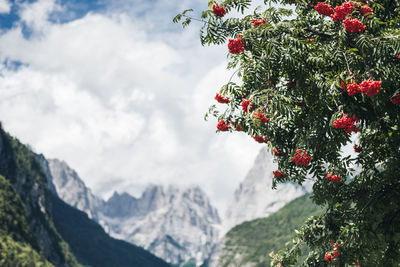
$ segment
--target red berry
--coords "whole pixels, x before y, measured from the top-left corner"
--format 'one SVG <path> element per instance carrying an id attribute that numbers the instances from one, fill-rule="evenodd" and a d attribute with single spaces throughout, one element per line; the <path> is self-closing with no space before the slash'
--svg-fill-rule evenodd
<path id="1" fill-rule="evenodd" d="M 229 103 L 231 102 L 229 98 L 223 96 L 217 93 L 215 97 L 213 98 L 216 100 L 220 103 Z"/>
<path id="2" fill-rule="evenodd" d="M 359 33 L 365 30 L 366 28 L 366 26 L 356 18 L 354 19 L 345 19 L 343 22 L 345 26 L 345 30 L 350 33 Z"/>
<path id="3" fill-rule="evenodd" d="M 241 104 L 243 111 L 247 112 L 251 112 L 254 108 L 252 104 L 250 103 L 253 101 L 249 100 L 243 100 Z"/>
<path id="4" fill-rule="evenodd" d="M 309 165 L 312 159 L 306 152 L 305 150 L 299 149 L 295 151 L 294 157 L 291 161 L 298 165 L 306 166 L 310 166 Z"/>
<path id="5" fill-rule="evenodd" d="M 326 4 L 321 2 L 317 2 L 319 3 L 315 6 L 314 5 L 314 10 L 316 10 L 319 14 L 327 16 L 331 16 L 334 12 L 334 11 L 331 5 Z"/>
<path id="6" fill-rule="evenodd" d="M 243 43 L 242 38 L 241 40 L 242 35 L 237 35 L 239 36 L 235 39 L 229 39 L 228 46 L 229 52 L 233 54 L 238 54 L 244 51 L 245 44 Z"/>
<path id="7" fill-rule="evenodd" d="M 270 120 L 270 118 L 266 117 L 265 116 L 263 113 L 259 112 L 258 113 L 254 113 L 254 117 L 256 117 L 256 119 L 263 123 L 268 123 Z"/>
<path id="8" fill-rule="evenodd" d="M 400 104 L 400 94 L 398 94 L 391 99 L 390 100 L 393 104 L 398 105 Z"/>
<path id="9" fill-rule="evenodd" d="M 228 12 L 224 9 L 224 7 L 222 6 L 217 5 L 219 4 L 214 4 L 212 8 L 213 8 L 213 12 L 215 16 L 222 17 Z"/>
<path id="10" fill-rule="evenodd" d="M 360 84 L 361 88 L 361 91 L 369 97 L 377 95 L 381 89 L 382 81 L 364 81 Z"/>
<path id="11" fill-rule="evenodd" d="M 261 25 L 264 24 L 266 23 L 264 22 L 266 22 L 264 18 L 260 19 L 252 19 L 252 23 L 254 24 L 254 28 L 256 28 Z"/>
<path id="12" fill-rule="evenodd" d="M 226 124 L 225 120 L 221 120 L 217 125 L 217 129 L 219 129 L 221 131 L 228 131 L 229 129 L 229 125 Z"/>
<path id="13" fill-rule="evenodd" d="M 286 174 L 278 170 L 274 171 L 273 172 L 274 176 L 277 178 L 282 179 L 286 177 Z"/>

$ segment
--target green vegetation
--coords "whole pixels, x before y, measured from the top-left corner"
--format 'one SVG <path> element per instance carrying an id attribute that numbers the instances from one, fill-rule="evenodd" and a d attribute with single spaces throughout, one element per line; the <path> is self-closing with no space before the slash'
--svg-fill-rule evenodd
<path id="1" fill-rule="evenodd" d="M 37 252 L 38 246 L 31 232 L 25 215 L 26 211 L 25 207 L 20 198 L 10 183 L 4 177 L 0 175 L 0 266 L 8 267 L 19 266 L 45 267 L 52 266 L 44 257 Z"/>
<path id="2" fill-rule="evenodd" d="M 0 266 L 7 267 L 49 267 L 54 266 L 46 260 L 43 255 L 41 255 L 28 244 L 21 242 L 17 242 L 9 236 L 0 235 Z"/>
<path id="3" fill-rule="evenodd" d="M 74 253 L 82 264 L 95 267 L 120 267 L 129 266 L 158 267 L 169 266 L 167 263 L 141 248 L 126 242 L 114 239 L 108 236 L 98 224 L 88 218 L 86 214 L 66 204 L 56 196 L 52 195 L 48 189 L 46 177 L 35 154 L 17 140 L 9 135 L 2 129 L 0 123 L 0 266 L 11 267 L 19 266 L 40 267 L 54 266 L 48 260 L 56 266 L 66 266 L 70 267 L 81 266 L 75 258 Z M 43 251 L 43 245 L 39 246 L 45 238 L 48 247 L 47 252 Z"/>
<path id="4" fill-rule="evenodd" d="M 320 215 L 323 211 L 313 203 L 307 194 L 294 200 L 275 213 L 268 217 L 245 222 L 233 228 L 227 233 L 224 251 L 221 260 L 221 266 L 227 266 L 234 263 L 240 266 L 246 263 L 252 263 L 258 267 L 270 266 L 271 258 L 267 255 L 273 251 L 276 252 L 280 249 L 284 248 L 287 242 L 294 238 L 294 233 L 295 229 L 299 229 L 309 216 Z M 237 263 L 237 255 L 241 259 Z M 305 253 L 308 248 L 303 248 Z"/>
<path id="5" fill-rule="evenodd" d="M 1 251 L 5 255 L 17 255 L 6 251 L 6 248 L 14 248 L 23 251 L 30 247 L 36 251 L 38 255 L 44 255 L 51 262 L 56 265 L 66 265 L 70 267 L 80 266 L 73 255 L 68 246 L 56 230 L 50 213 L 48 209 L 51 204 L 49 197 L 50 193 L 47 187 L 47 180 L 45 175 L 35 154 L 17 140 L 4 131 L 0 124 L 0 175 L 6 177 L 1 179 L 0 196 L 1 203 L 0 204 L 0 222 L 2 223 L 1 230 L 2 234 L 9 237 L 17 242 L 23 241 L 27 243 L 20 246 L 12 242 L 6 238 L 4 242 Z M 46 242 L 39 242 L 40 239 L 46 238 Z"/>
<path id="6" fill-rule="evenodd" d="M 115 239 L 108 236 L 100 225 L 88 218 L 87 214 L 68 205 L 61 200 L 57 196 L 52 196 L 54 221 L 57 229 L 64 239 L 67 241 L 80 263 L 90 266 L 103 267 L 126 267 L 137 266 L 150 267 L 152 266 L 157 267 L 170 266 L 167 263 L 141 248 L 124 241 Z"/>
<path id="7" fill-rule="evenodd" d="M 218 131 L 232 131 L 241 130 L 258 142 L 267 143 L 279 167 L 274 172 L 273 187 L 288 181 L 301 184 L 308 178 L 314 179 L 313 199 L 316 204 L 327 208 L 324 214 L 313 220 L 308 220 L 297 232 L 291 246 L 275 254 L 273 261 L 275 265 L 289 266 L 295 264 L 303 246 L 311 247 L 304 266 L 322 266 L 330 263 L 342 266 L 355 265 L 370 266 L 400 266 L 400 78 L 400 0 L 349 1 L 337 0 L 272 0 L 256 1 L 261 6 L 255 7 L 252 0 L 204 0 L 209 6 L 195 21 L 204 25 L 200 31 L 200 40 L 203 45 L 226 45 L 229 61 L 227 67 L 233 74 L 218 91 L 215 97 L 219 104 L 212 105 L 207 114 L 218 118 Z M 192 20 L 191 14 L 200 14 L 188 8 L 173 19 L 187 27 Z M 354 148 L 354 154 L 347 150 L 345 146 Z"/>

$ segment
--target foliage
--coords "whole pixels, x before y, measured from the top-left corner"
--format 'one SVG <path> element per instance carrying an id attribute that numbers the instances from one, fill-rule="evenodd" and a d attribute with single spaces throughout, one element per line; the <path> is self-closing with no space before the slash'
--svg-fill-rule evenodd
<path id="1" fill-rule="evenodd" d="M 56 228 L 69 245 L 81 264 L 89 266 L 104 267 L 128 267 L 132 266 L 155 267 L 171 266 L 144 249 L 127 242 L 111 238 L 103 229 L 100 225 L 88 218 L 87 214 L 72 207 L 65 203 L 56 196 L 52 196 L 54 221 Z"/>
<path id="2" fill-rule="evenodd" d="M 229 12 L 225 17 L 215 16 L 211 10 L 216 1 L 209 0 L 210 10 L 203 12 L 203 27 L 200 39 L 203 45 L 222 44 L 229 38 L 237 38 L 239 34 L 245 45 L 243 52 L 229 55 L 230 61 L 228 66 L 241 81 L 239 85 L 229 80 L 218 93 L 230 99 L 229 103 L 220 106 L 227 107 L 220 112 L 214 104 L 209 113 L 226 122 L 234 122 L 229 131 L 239 128 L 259 141 L 268 142 L 271 149 L 279 149 L 281 153 L 275 159 L 279 166 L 280 175 L 274 181 L 274 185 L 287 181 L 302 183 L 308 178 L 314 181 L 312 198 L 317 205 L 327 205 L 327 212 L 317 218 L 308 220 L 298 232 L 291 247 L 275 255 L 274 263 L 285 266 L 295 264 L 301 247 L 304 243 L 312 249 L 303 264 L 309 266 L 332 265 L 395 266 L 400 264 L 400 153 L 400 107 L 398 101 L 400 90 L 400 0 L 354 1 L 346 4 L 348 10 L 343 12 L 343 0 L 329 0 L 324 2 L 337 10 L 342 9 L 340 16 L 335 13 L 332 18 L 318 13 L 314 8 L 318 2 L 314 0 L 264 0 L 264 6 L 257 8 L 249 16 L 243 13 L 249 6 L 248 0 L 228 0 L 218 3 Z M 339 255 L 329 264 L 324 255 L 331 250 L 331 242 L 338 244 Z M 350 147 L 355 144 L 363 150 L 357 154 L 344 151 L 345 146 Z M 263 123 L 254 116 L 254 112 L 261 113 L 270 119 L 268 123 Z M 372 9 L 373 14 L 363 14 L 362 6 L 367 3 Z M 240 106 L 244 100 L 251 100 L 251 109 L 245 109 Z M 253 19 L 265 19 L 265 23 L 256 27 Z M 240 11 L 237 17 L 228 14 L 233 8 Z M 190 16 L 181 14 L 174 21 Z M 335 180 L 327 179 L 329 173 Z M 296 152 L 298 157 L 293 161 Z"/>
<path id="3" fill-rule="evenodd" d="M 7 267 L 52 267 L 53 265 L 46 260 L 43 255 L 41 255 L 28 244 L 23 242 L 19 242 L 15 241 L 12 237 L 5 235 L 0 235 L 0 266 Z"/>
<path id="4" fill-rule="evenodd" d="M 25 241 L 35 250 L 39 253 L 43 253 L 42 248 L 37 244 L 43 244 L 40 239 L 48 237 L 46 241 L 51 246 L 49 255 L 46 255 L 49 261 L 60 265 L 75 266 L 80 266 L 73 255 L 68 246 L 58 233 L 54 226 L 52 216 L 47 207 L 51 206 L 50 197 L 50 193 L 47 187 L 47 179 L 35 154 L 24 145 L 4 131 L 0 125 L 0 175 L 3 175 L 9 183 L 2 183 L 1 186 L 4 190 L 0 195 L 0 199 L 5 201 L 0 207 L 4 207 L 3 213 L 8 213 L 6 216 L 1 215 L 1 221 L 5 223 L 2 229 L 4 233 L 10 236 L 17 241 Z M 6 184 L 12 185 L 12 188 Z"/>
<path id="5" fill-rule="evenodd" d="M 266 266 L 270 265 L 271 259 L 267 254 L 271 252 L 275 252 L 282 248 L 293 238 L 295 229 L 298 229 L 308 217 L 322 214 L 322 209 L 312 203 L 311 199 L 307 195 L 298 198 L 294 200 L 275 213 L 266 218 L 262 218 L 242 223 L 229 231 L 226 235 L 226 240 L 224 244 L 224 251 L 221 260 L 221 266 L 228 266 L 234 261 L 236 255 L 240 255 L 240 261 L 236 263 L 241 266 L 251 263 L 258 267 Z"/>
<path id="6" fill-rule="evenodd" d="M 31 232 L 25 215 L 26 209 L 19 196 L 15 191 L 11 184 L 4 177 L 0 175 L 0 266 L 25 266 L 42 267 L 52 266 L 44 257 L 37 252 L 38 247 L 34 238 Z"/>

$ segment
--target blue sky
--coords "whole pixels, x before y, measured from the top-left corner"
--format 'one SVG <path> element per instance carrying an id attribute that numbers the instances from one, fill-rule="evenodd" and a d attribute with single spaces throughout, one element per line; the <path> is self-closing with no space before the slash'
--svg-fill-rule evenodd
<path id="1" fill-rule="evenodd" d="M 0 118 L 6 130 L 48 157 L 64 160 L 74 169 L 94 192 L 106 198 L 115 190 L 138 195 L 148 183 L 185 185 L 200 184 L 221 212 L 248 170 L 261 147 L 243 133 L 227 134 L 216 134 L 215 119 L 205 122 L 203 117 L 209 106 L 214 103 L 213 96 L 233 73 L 226 70 L 226 46 L 216 47 L 201 47 L 198 32 L 200 25 L 196 24 L 186 29 L 172 23 L 173 15 L 187 8 L 206 9 L 207 0 L 155 0 L 61 1 L 49 0 L 27 1 L 12 1 L 0 0 L 0 74 Z"/>

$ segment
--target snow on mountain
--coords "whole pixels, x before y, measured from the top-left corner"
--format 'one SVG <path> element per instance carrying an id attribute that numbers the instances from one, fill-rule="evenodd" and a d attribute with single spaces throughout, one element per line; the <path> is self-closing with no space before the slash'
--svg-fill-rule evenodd
<path id="1" fill-rule="evenodd" d="M 279 184 L 276 190 L 272 189 L 273 171 L 277 169 L 277 165 L 273 161 L 270 153 L 266 148 L 262 148 L 257 157 L 252 167 L 243 181 L 235 191 L 233 198 L 229 204 L 225 215 L 223 227 L 223 232 L 227 232 L 233 227 L 245 221 L 249 221 L 257 218 L 266 217 L 277 211 L 292 200 L 310 191 L 311 187 L 310 182 L 303 186 L 291 183 Z"/>

